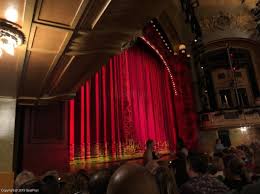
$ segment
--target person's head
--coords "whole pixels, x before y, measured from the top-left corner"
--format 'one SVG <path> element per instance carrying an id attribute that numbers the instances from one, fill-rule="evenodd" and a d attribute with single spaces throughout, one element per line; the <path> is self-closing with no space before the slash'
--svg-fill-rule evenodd
<path id="1" fill-rule="evenodd" d="M 116 171 L 112 176 L 109 182 L 108 188 L 107 190 L 107 194 L 142 194 L 146 193 L 153 194 L 160 194 L 159 189 L 157 185 L 155 177 L 147 170 L 142 166 L 135 164 L 126 164 L 117 169 Z"/>
<path id="2" fill-rule="evenodd" d="M 160 191 L 160 194 L 169 194 L 176 193 L 177 187 L 175 183 L 174 176 L 171 172 L 172 172 L 169 168 L 161 166 L 157 168 L 155 174 L 156 181 Z"/>
<path id="3" fill-rule="evenodd" d="M 254 155 L 255 170 L 255 173 L 260 174 L 260 150 L 257 150 Z"/>
<path id="4" fill-rule="evenodd" d="M 67 176 L 66 182 L 62 189 L 60 193 L 63 194 L 73 194 L 79 192 L 84 193 L 88 192 L 88 184 L 89 182 L 87 178 L 81 174 L 79 173 L 77 173 L 72 175 L 68 177 Z"/>
<path id="5" fill-rule="evenodd" d="M 29 181 L 31 181 L 35 179 L 35 177 L 33 173 L 29 171 L 25 170 L 23 171 L 16 176 L 15 183 L 15 188 L 18 188 L 25 183 Z"/>
<path id="6" fill-rule="evenodd" d="M 223 171 L 224 169 L 224 163 L 222 158 L 218 157 L 213 157 L 212 162 L 212 164 L 216 167 L 217 171 Z"/>
<path id="7" fill-rule="evenodd" d="M 221 139 L 217 138 L 219 139 L 216 139 L 216 144 L 221 144 Z"/>
<path id="8" fill-rule="evenodd" d="M 184 141 L 180 138 L 178 138 L 177 141 L 177 149 L 181 149 L 185 147 Z"/>
<path id="9" fill-rule="evenodd" d="M 43 186 L 43 190 L 45 194 L 58 194 L 60 190 L 59 183 L 59 182 L 56 176 L 54 175 L 47 175 L 42 178 Z"/>
<path id="10" fill-rule="evenodd" d="M 109 170 L 100 170 L 91 176 L 89 182 L 89 188 L 90 194 L 106 194 L 106 192 L 111 174 Z"/>
<path id="11" fill-rule="evenodd" d="M 244 162 L 240 159 L 236 157 L 235 157 L 229 161 L 227 171 L 227 178 L 233 180 L 231 179 L 236 179 L 236 180 L 238 179 L 243 180 L 248 182 L 249 181 L 249 177 L 246 169 L 245 166 Z"/>
<path id="12" fill-rule="evenodd" d="M 43 192 L 43 184 L 40 180 L 36 179 L 34 179 L 29 181 L 28 181 L 18 187 L 19 190 L 20 188 L 20 191 L 15 194 L 19 194 L 17 193 L 21 194 L 29 194 L 27 193 L 36 194 L 45 194 L 47 193 Z"/>
<path id="13" fill-rule="evenodd" d="M 188 176 L 186 166 L 186 155 L 184 153 L 180 152 L 176 154 L 177 158 L 173 163 L 174 163 L 175 176 L 177 185 L 180 186 L 185 183 L 188 179 Z"/>
<path id="14" fill-rule="evenodd" d="M 149 149 L 153 149 L 154 147 L 154 141 L 152 139 L 148 139 L 146 142 L 146 148 Z"/>
<path id="15" fill-rule="evenodd" d="M 206 173 L 207 173 L 208 167 L 208 161 L 207 156 L 206 156 L 203 154 L 194 154 L 190 156 L 189 155 L 186 166 L 188 175 L 189 175 L 190 178 L 198 176 L 203 175 Z"/>

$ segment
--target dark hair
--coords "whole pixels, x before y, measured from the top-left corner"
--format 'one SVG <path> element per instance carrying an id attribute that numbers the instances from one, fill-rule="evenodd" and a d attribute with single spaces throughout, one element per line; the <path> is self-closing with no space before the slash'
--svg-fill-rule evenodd
<path id="1" fill-rule="evenodd" d="M 180 149 L 181 148 L 185 147 L 184 141 L 180 138 L 178 138 L 177 141 L 177 145 Z"/>
<path id="2" fill-rule="evenodd" d="M 156 181 L 160 192 L 160 194 L 171 194 L 176 193 L 177 189 L 176 183 L 174 177 L 169 168 L 161 166 L 156 169 L 155 174 Z"/>
<path id="3" fill-rule="evenodd" d="M 184 153 L 180 152 L 179 152 L 176 154 L 177 158 L 174 162 L 175 162 L 175 176 L 176 182 L 178 186 L 179 187 L 186 182 L 189 178 L 189 177 L 187 173 L 186 166 L 186 155 Z"/>
<path id="4" fill-rule="evenodd" d="M 218 171 L 218 169 L 216 165 L 212 164 L 210 164 L 208 168 L 208 172 L 212 175 L 215 175 Z"/>
<path id="5" fill-rule="evenodd" d="M 88 179 L 80 173 L 79 173 L 69 176 L 67 180 L 60 193 L 63 194 L 73 194 L 79 192 L 84 192 L 88 191 Z"/>
<path id="6" fill-rule="evenodd" d="M 204 174 L 207 172 L 208 168 L 208 159 L 206 155 L 204 154 L 191 154 L 188 158 L 188 162 L 190 165 L 190 166 L 194 172 Z"/>
<path id="7" fill-rule="evenodd" d="M 250 178 L 243 162 L 239 159 L 235 157 L 229 161 L 228 166 L 228 173 L 230 173 L 228 178 L 231 178 L 231 180 L 233 176 L 239 176 L 243 181 L 248 183 L 250 182 Z"/>
<path id="8" fill-rule="evenodd" d="M 244 166 L 243 162 L 237 158 L 236 157 L 232 159 L 231 159 L 228 164 L 228 169 L 229 167 L 230 173 L 231 173 L 235 175 L 239 175 L 239 177 L 242 173 Z"/>
<path id="9" fill-rule="evenodd" d="M 152 139 L 148 139 L 146 142 L 146 147 L 150 146 L 154 141 Z"/>
<path id="10" fill-rule="evenodd" d="M 108 170 L 102 170 L 97 172 L 90 177 L 89 184 L 89 188 L 90 194 L 105 194 L 107 189 L 108 185 L 111 175 L 110 171 Z"/>
<path id="11" fill-rule="evenodd" d="M 49 176 L 45 176 L 42 180 L 43 184 L 44 182 L 43 187 L 43 189 L 45 194 L 58 194 L 60 191 L 59 183 L 56 177 L 52 175 L 47 175 Z"/>

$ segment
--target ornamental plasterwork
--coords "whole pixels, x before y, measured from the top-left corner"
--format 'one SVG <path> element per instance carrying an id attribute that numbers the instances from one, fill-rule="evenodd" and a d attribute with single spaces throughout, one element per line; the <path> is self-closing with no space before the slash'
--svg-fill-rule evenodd
<path id="1" fill-rule="evenodd" d="M 237 15 L 227 12 L 219 11 L 218 14 L 211 16 L 200 17 L 200 23 L 203 31 L 205 32 L 209 32 L 224 31 L 232 29 L 236 31 L 252 33 L 252 34 L 255 32 L 256 28 L 256 22 L 255 22 L 253 17 L 249 14 L 235 14 Z"/>

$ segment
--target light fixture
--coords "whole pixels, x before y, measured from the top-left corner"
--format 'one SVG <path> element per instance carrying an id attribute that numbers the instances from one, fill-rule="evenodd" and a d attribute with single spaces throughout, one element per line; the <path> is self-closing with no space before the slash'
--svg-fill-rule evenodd
<path id="1" fill-rule="evenodd" d="M 1 49 L 0 56 L 1 56 L 4 50 L 7 54 L 14 55 L 14 49 L 19 46 L 23 44 L 25 41 L 25 36 L 18 25 L 9 21 L 5 20 L 1 19 L 3 20 L 0 20 L 0 51 Z"/>
<path id="2" fill-rule="evenodd" d="M 5 18 L 9 21 L 13 22 L 17 22 L 18 18 L 18 14 L 17 10 L 12 7 L 9 7 L 5 12 Z"/>
<path id="3" fill-rule="evenodd" d="M 246 132 L 248 128 L 249 127 L 243 126 L 245 127 L 240 127 L 241 132 Z"/>

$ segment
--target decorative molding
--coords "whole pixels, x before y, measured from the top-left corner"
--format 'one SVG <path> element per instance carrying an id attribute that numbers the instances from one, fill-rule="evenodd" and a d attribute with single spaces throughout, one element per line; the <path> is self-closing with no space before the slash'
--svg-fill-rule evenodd
<path id="1" fill-rule="evenodd" d="M 219 11 L 216 15 L 208 16 L 204 16 L 200 17 L 200 23 L 204 34 L 215 32 L 221 32 L 231 30 L 235 32 L 236 31 L 245 32 L 243 33 L 248 33 L 250 37 L 254 37 L 256 33 L 256 21 L 255 23 L 253 16 L 248 13 L 247 12 L 235 14 L 228 12 Z"/>

